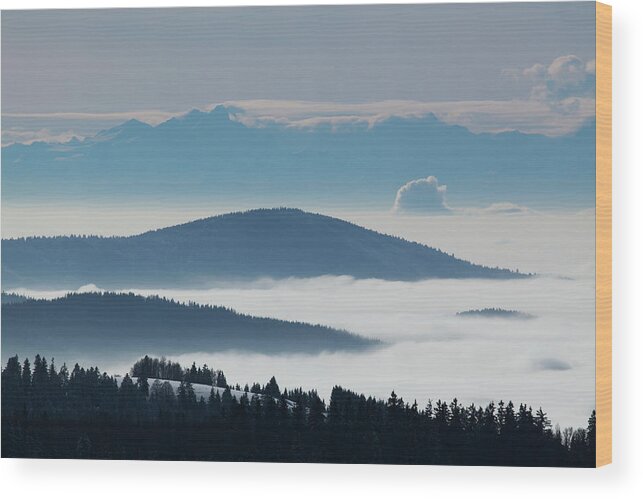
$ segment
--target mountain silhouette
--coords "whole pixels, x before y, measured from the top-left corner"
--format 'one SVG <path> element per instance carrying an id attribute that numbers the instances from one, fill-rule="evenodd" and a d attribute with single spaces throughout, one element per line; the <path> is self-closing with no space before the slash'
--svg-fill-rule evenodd
<path id="1" fill-rule="evenodd" d="M 10 239 L 2 241 L 2 272 L 4 289 L 19 287 L 45 288 L 58 287 L 77 287 L 90 283 L 109 289 L 129 287 L 207 287 L 222 281 L 249 280 L 264 278 L 312 277 L 326 275 L 346 275 L 361 279 L 368 278 L 411 281 L 432 278 L 480 278 L 501 279 L 522 278 L 526 275 L 507 270 L 476 265 L 431 247 L 373 231 L 339 219 L 294 209 L 278 208 L 225 214 L 127 237 L 68 236 Z"/>
<path id="2" fill-rule="evenodd" d="M 56 199 L 70 203 L 91 199 L 106 201 L 134 199 L 140 202 L 147 200 L 240 200 L 261 192 L 263 204 L 315 202 L 316 207 L 338 200 L 361 208 L 366 203 L 379 209 L 391 208 L 397 189 L 411 180 L 433 175 L 449 186 L 450 200 L 459 205 L 481 206 L 502 202 L 545 208 L 552 206 L 591 206 L 594 199 L 594 179 L 592 166 L 595 160 L 594 137 L 595 123 L 589 122 L 576 133 L 558 137 L 520 133 L 473 133 L 465 127 L 446 124 L 431 114 L 419 117 L 389 117 L 369 126 L 365 122 L 297 126 L 268 121 L 254 126 L 243 124 L 243 110 L 218 105 L 210 112 L 195 110 L 153 126 L 133 120 L 79 141 L 56 143 L 15 144 L 2 148 L 3 201 L 38 201 Z"/>

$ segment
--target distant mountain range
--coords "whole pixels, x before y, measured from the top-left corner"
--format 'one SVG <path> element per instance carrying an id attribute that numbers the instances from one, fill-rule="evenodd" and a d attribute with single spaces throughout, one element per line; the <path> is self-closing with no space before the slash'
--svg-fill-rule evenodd
<path id="1" fill-rule="evenodd" d="M 594 201 L 595 123 L 589 122 L 574 134 L 558 137 L 513 132 L 476 134 L 461 126 L 447 125 L 431 114 L 413 118 L 392 117 L 375 124 L 324 125 L 300 127 L 269 123 L 258 126 L 246 126 L 230 117 L 241 110 L 218 106 L 210 112 L 193 111 L 155 126 L 132 120 L 83 140 L 74 139 L 64 144 L 37 142 L 30 145 L 15 144 L 2 148 L 2 195 L 4 201 L 99 201 L 154 200 L 164 202 L 184 199 L 227 202 L 252 199 L 266 206 L 286 202 L 292 205 L 324 206 L 339 199 L 344 206 L 387 208 L 392 205 L 397 189 L 409 181 L 433 175 L 449 187 L 449 199 L 456 205 L 483 206 L 499 202 L 511 202 L 533 207 L 570 206 L 591 206 Z"/>
<path id="2" fill-rule="evenodd" d="M 508 279 L 527 277 L 520 273 L 477 265 L 424 245 L 376 232 L 339 219 L 294 209 L 281 208 L 256 210 L 226 214 L 128 237 L 62 236 L 2 240 L 2 285 L 5 290 L 18 287 L 41 289 L 76 288 L 91 283 L 105 289 L 172 287 L 206 287 L 221 281 L 252 280 L 262 278 L 312 277 L 326 275 L 346 275 L 358 278 L 372 278 L 409 281 L 430 278 L 475 278 Z"/>
<path id="3" fill-rule="evenodd" d="M 46 352 L 50 355 L 114 355 L 153 352 L 166 355 L 194 352 L 209 352 L 233 350 L 249 351 L 267 354 L 286 353 L 318 353 L 324 351 L 357 351 L 377 346 L 381 342 L 324 326 L 243 315 L 226 308 L 191 304 L 187 305 L 156 297 L 147 298 L 131 294 L 101 293 L 83 293 L 52 300 L 29 299 L 2 304 L 2 350 L 5 355 L 21 352 Z"/>

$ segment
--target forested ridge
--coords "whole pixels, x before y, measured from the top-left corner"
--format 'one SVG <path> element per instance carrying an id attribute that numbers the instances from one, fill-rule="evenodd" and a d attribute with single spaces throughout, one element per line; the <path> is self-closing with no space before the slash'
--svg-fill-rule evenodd
<path id="1" fill-rule="evenodd" d="M 393 392 L 386 401 L 334 386 L 328 404 L 314 391 L 280 389 L 274 376 L 267 383 L 230 387 L 222 371 L 207 366 L 184 368 L 174 362 L 146 357 L 136 363 L 130 371 L 136 382 L 128 374 L 120 381 L 94 367 L 58 368 L 38 354 L 32 362 L 11 357 L 2 372 L 2 457 L 252 461 L 529 466 L 569 466 L 592 467 L 595 462 L 595 412 L 590 416 L 587 428 L 555 430 L 543 410 L 507 402 L 489 403 L 486 407 L 464 406 L 455 399 L 451 401 L 429 401 L 424 407 L 406 402 Z M 209 397 L 196 397 L 194 383 L 212 386 Z M 177 391 L 163 378 L 180 382 Z M 238 399 L 232 396 L 231 389 L 244 391 Z M 222 395 L 213 387 L 224 388 Z"/>
<path id="2" fill-rule="evenodd" d="M 514 310 L 492 307 L 493 308 L 472 309 L 455 313 L 457 316 L 464 317 L 478 317 L 501 318 L 526 319 L 532 319 L 535 317 L 531 314 L 517 310 Z"/>
<path id="3" fill-rule="evenodd" d="M 10 352 L 46 350 L 52 352 L 71 351 L 77 358 L 91 352 L 100 351 L 107 354 L 118 354 L 127 351 L 155 351 L 161 353 L 182 353 L 204 349 L 208 351 L 242 350 L 266 353 L 282 353 L 286 352 L 317 353 L 323 351 L 360 350 L 382 345 L 380 341 L 321 325 L 246 315 L 224 307 L 181 302 L 156 296 L 145 297 L 131 293 L 91 292 L 87 293 L 72 293 L 60 298 L 50 299 L 19 299 L 14 296 L 13 302 L 2 304 L 3 334 L 2 347 Z"/>
<path id="4" fill-rule="evenodd" d="M 340 219 L 290 208 L 274 208 L 224 214 L 126 237 L 71 236 L 33 237 L 2 240 L 2 262 L 3 284 L 6 288 L 23 287 L 76 288 L 91 283 L 103 288 L 156 288 L 160 287 L 207 288 L 221 282 L 254 280 L 264 278 L 281 279 L 293 277 L 306 278 L 328 275 L 348 275 L 356 278 L 413 281 L 430 278 L 468 278 L 521 279 L 529 276 L 516 271 L 478 265 L 432 247 L 374 231 Z"/>

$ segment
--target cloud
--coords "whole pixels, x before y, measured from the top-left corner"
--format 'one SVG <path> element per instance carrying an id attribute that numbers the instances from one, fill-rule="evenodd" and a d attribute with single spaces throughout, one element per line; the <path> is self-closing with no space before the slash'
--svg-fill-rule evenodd
<path id="1" fill-rule="evenodd" d="M 565 103 L 562 108 L 563 112 L 569 112 L 572 105 L 578 106 L 574 109 L 574 112 L 580 104 L 579 100 L 583 98 L 595 99 L 595 60 L 585 62 L 575 55 L 565 55 L 554 59 L 547 67 L 543 64 L 535 64 L 523 71 L 523 76 L 532 83 L 531 98 L 537 101 L 547 102 L 556 107 L 561 103 Z"/>
<path id="2" fill-rule="evenodd" d="M 95 113 L 79 112 L 64 112 L 42 113 L 2 113 L 2 118 L 35 119 L 51 119 L 68 120 L 91 121 L 97 120 L 108 121 L 127 121 L 131 119 L 136 119 L 151 124 L 158 124 L 173 117 L 185 114 L 185 111 L 177 112 L 171 112 L 156 110 L 141 110 L 137 111 Z"/>
<path id="3" fill-rule="evenodd" d="M 222 104 L 231 107 L 231 119 L 252 127 L 262 127 L 273 125 L 295 128 L 309 128 L 327 126 L 335 130 L 348 127 L 372 127 L 391 118 L 422 118 L 432 114 L 447 124 L 463 126 L 475 133 L 496 133 L 510 131 L 558 136 L 574 132 L 589 119 L 595 116 L 594 97 L 571 97 L 557 101 L 538 99 L 533 97 L 521 100 L 424 102 L 420 101 L 396 100 L 352 104 L 346 103 L 275 100 L 251 100 L 227 101 Z M 97 131 L 112 127 L 130 119 L 136 119 L 152 125 L 156 125 L 170 118 L 183 115 L 187 110 L 179 112 L 168 112 L 156 110 L 142 110 L 120 113 L 3 113 L 3 146 L 15 142 L 30 143 L 36 140 L 51 142 L 63 142 L 71 138 L 66 131 L 73 127 L 74 135 L 81 138 L 95 135 Z M 202 108 L 210 110 L 215 104 Z M 519 73 L 519 78 L 526 79 L 523 74 Z M 61 133 L 53 133 L 55 128 Z"/>
<path id="4" fill-rule="evenodd" d="M 535 213 L 530 208 L 509 202 L 502 202 L 494 203 L 486 207 L 459 207 L 449 206 L 446 201 L 447 185 L 441 185 L 434 175 L 429 177 L 413 180 L 400 187 L 397 192 L 392 211 L 398 214 L 437 214 L 454 213 L 466 215 L 517 215 Z"/>
<path id="5" fill-rule="evenodd" d="M 79 135 L 72 130 L 68 130 L 57 133 L 45 128 L 34 130 L 16 129 L 2 129 L 2 146 L 10 145 L 14 143 L 31 144 L 35 142 L 60 143 L 66 142 Z"/>
<path id="6" fill-rule="evenodd" d="M 104 113 L 59 112 L 49 113 L 2 113 L 2 146 L 7 146 L 15 143 L 30 144 L 34 142 L 61 143 L 67 142 L 74 137 L 81 139 L 93 136 L 100 131 L 113 127 L 132 119 L 137 119 L 151 125 L 157 125 L 180 113 L 172 113 L 160 111 L 149 110 L 141 111 Z"/>
<path id="7" fill-rule="evenodd" d="M 562 113 L 548 102 L 529 98 L 521 100 L 455 101 L 430 102 L 401 100 L 392 100 L 357 104 L 302 101 L 268 100 L 246 100 L 224 102 L 243 110 L 233 118 L 249 126 L 266 126 L 272 124 L 301 128 L 309 128 L 319 126 L 329 126 L 335 129 L 344 126 L 358 126 L 371 127 L 390 118 L 421 118 L 431 114 L 447 124 L 464 126 L 475 133 L 494 133 L 512 131 L 559 136 L 573 132 L 595 115 L 594 99 L 589 97 L 578 100 L 574 112 Z M 524 79 L 521 71 L 516 71 L 520 78 Z"/>
<path id="8" fill-rule="evenodd" d="M 414 213 L 418 214 L 439 213 L 447 213 L 451 211 L 446 202 L 446 185 L 440 185 L 437 178 L 433 176 L 410 181 L 398 189 L 393 207 L 394 212 Z"/>
<path id="9" fill-rule="evenodd" d="M 536 369 L 540 370 L 549 371 L 564 371 L 572 369 L 571 365 L 564 361 L 558 359 L 552 358 L 545 358 L 537 361 L 535 364 Z"/>
<path id="10" fill-rule="evenodd" d="M 103 292 L 104 290 L 98 287 L 94 284 L 90 283 L 79 287 L 76 291 L 78 293 L 88 293 L 99 292 Z"/>
<path id="11" fill-rule="evenodd" d="M 296 128 L 330 127 L 334 130 L 347 127 L 371 127 L 391 118 L 421 118 L 431 114 L 447 124 L 463 126 L 475 133 L 495 133 L 510 131 L 558 136 L 573 133 L 595 116 L 595 60 L 585 61 L 573 54 L 560 56 L 548 63 L 539 62 L 526 68 L 510 68 L 502 71 L 502 76 L 527 87 L 525 97 L 521 99 L 435 102 L 404 100 L 391 100 L 362 103 L 347 103 L 277 100 L 239 100 L 222 102 L 231 109 L 231 119 L 252 127 L 263 127 L 274 124 Z M 172 111 L 148 109 L 119 112 L 106 112 L 3 113 L 2 145 L 17 143 L 29 144 L 35 141 L 64 142 L 75 136 L 82 138 L 92 136 L 98 131 L 134 118 L 154 126 L 188 111 Z M 206 110 L 213 108 L 217 104 L 211 104 Z"/>
<path id="12" fill-rule="evenodd" d="M 480 210 L 485 213 L 498 214 L 505 214 L 509 215 L 514 214 L 519 214 L 532 213 L 532 210 L 524 206 L 523 206 L 508 202 L 503 202 L 499 203 L 494 203 L 487 207 Z"/>

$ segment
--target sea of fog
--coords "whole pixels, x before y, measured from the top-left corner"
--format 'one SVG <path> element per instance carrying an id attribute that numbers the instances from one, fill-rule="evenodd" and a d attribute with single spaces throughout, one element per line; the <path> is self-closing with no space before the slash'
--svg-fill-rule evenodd
<path id="1" fill-rule="evenodd" d="M 512 267 L 539 274 L 535 278 L 520 280 L 429 280 L 417 282 L 393 282 L 378 280 L 357 280 L 344 276 L 327 276 L 309 279 L 264 280 L 242 284 L 224 283 L 207 290 L 164 289 L 132 289 L 126 291 L 231 307 L 243 313 L 329 325 L 383 340 L 389 346 L 366 353 L 272 356 L 234 352 L 198 352 L 182 355 L 166 355 L 184 364 L 207 363 L 223 370 L 231 383 L 265 382 L 274 374 L 281 386 L 315 388 L 327 399 L 334 384 L 384 398 L 393 390 L 409 402 L 416 400 L 422 406 L 429 400 L 458 398 L 463 403 L 485 404 L 492 400 L 524 402 L 536 408 L 542 406 L 554 422 L 564 426 L 584 426 L 594 404 L 594 213 L 552 214 L 524 213 L 513 215 L 466 214 L 434 217 L 402 217 L 393 215 L 345 214 L 340 215 L 364 226 L 429 244 L 479 263 Z M 534 315 L 528 320 L 456 316 L 457 312 L 490 307 L 513 309 Z M 132 352 L 132 358 L 101 362 L 99 367 L 112 373 L 125 373 L 141 352 Z M 33 296 L 48 297 L 61 296 L 71 290 L 37 291 L 18 289 L 13 291 Z"/>

